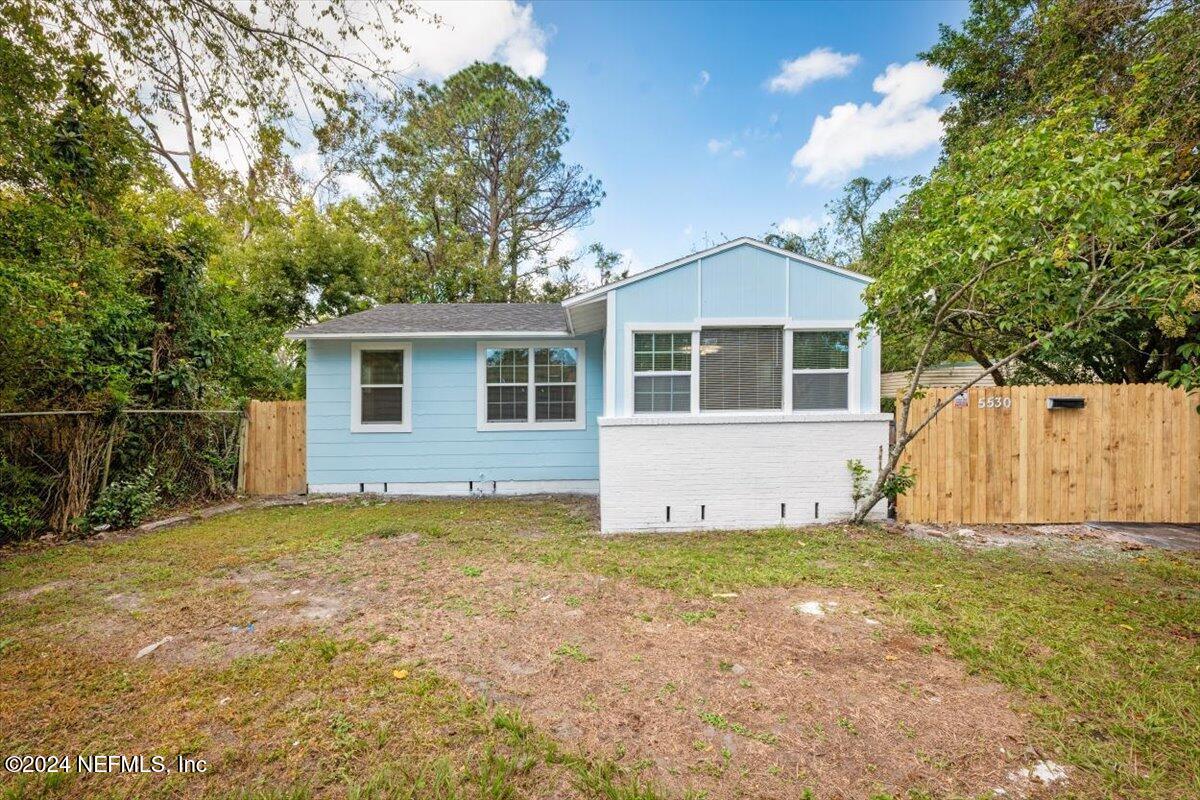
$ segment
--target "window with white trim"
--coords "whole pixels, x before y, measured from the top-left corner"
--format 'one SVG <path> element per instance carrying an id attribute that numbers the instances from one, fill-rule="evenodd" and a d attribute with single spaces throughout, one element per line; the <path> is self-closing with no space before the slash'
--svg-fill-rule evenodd
<path id="1" fill-rule="evenodd" d="M 351 430 L 358 432 L 411 432 L 411 346 L 407 343 L 354 343 L 351 349 Z"/>
<path id="2" fill-rule="evenodd" d="M 689 412 L 691 408 L 692 348 L 692 332 L 658 332 L 634 333 L 633 387 L 634 395 L 634 413 L 660 413 Z"/>
<path id="3" fill-rule="evenodd" d="M 699 377 L 699 405 L 701 411 L 740 411 L 757 410 L 778 411 L 782 410 L 783 350 L 783 329 L 775 327 L 713 327 L 700 330 Z"/>
<path id="4" fill-rule="evenodd" d="M 846 330 L 809 331 L 793 331 L 792 374 L 792 410 L 847 410 L 849 406 L 849 385 L 850 331 Z"/>
<path id="5" fill-rule="evenodd" d="M 481 410 L 479 417 L 479 429 L 570 428 L 583 428 L 582 344 L 533 346 L 499 344 L 481 346 L 483 388 L 480 396 Z"/>

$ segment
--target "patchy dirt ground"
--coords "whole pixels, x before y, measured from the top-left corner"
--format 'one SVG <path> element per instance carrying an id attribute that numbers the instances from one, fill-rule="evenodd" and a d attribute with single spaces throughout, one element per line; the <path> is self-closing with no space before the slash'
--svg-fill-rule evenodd
<path id="1" fill-rule="evenodd" d="M 804 786 L 819 786 L 823 797 L 864 797 L 876 792 L 925 788 L 938 795 L 987 794 L 1000 787 L 1014 796 L 1035 793 L 1044 785 L 1027 771 L 1041 759 L 1029 748 L 1014 697 L 995 684 L 967 675 L 962 666 L 911 635 L 881 612 L 869 596 L 848 591 L 763 589 L 693 600 L 588 573 L 564 574 L 542 566 L 492 561 L 458 562 L 413 533 L 358 543 L 323 561 L 281 559 L 265 567 L 208 579 L 185 599 L 158 604 L 133 592 L 108 596 L 102 618 L 72 631 L 79 642 L 111 654 L 152 661 L 165 670 L 271 652 L 277 640 L 307 627 L 361 639 L 399 664 L 427 665 L 496 703 L 517 707 L 533 722 L 565 743 L 647 765 L 646 775 L 674 793 L 700 789 L 713 798 L 792 797 Z"/>
<path id="2" fill-rule="evenodd" d="M 1200 550 L 1200 528 L 1189 536 L 1177 534 L 1171 537 L 1155 535 L 1156 527 L 1169 529 L 1197 528 L 1197 526 L 1169 526 L 1102 524 L 1049 524 L 1039 525 L 993 524 L 945 525 L 907 523 L 888 526 L 914 539 L 930 541 L 948 541 L 969 549 L 1014 548 L 1041 548 L 1055 555 L 1070 557 L 1105 557 L 1117 552 L 1142 550 L 1155 547 L 1176 550 Z"/>

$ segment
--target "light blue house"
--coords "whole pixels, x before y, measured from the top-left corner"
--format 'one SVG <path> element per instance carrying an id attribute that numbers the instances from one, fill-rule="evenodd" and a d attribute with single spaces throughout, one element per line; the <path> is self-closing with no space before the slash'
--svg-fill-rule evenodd
<path id="1" fill-rule="evenodd" d="M 889 415 L 879 414 L 879 337 L 857 330 L 867 277 L 743 237 L 576 296 L 560 304 L 471 304 L 387 305 L 294 331 L 289 336 L 307 341 L 307 463 L 309 491 L 316 493 L 509 494 L 564 492 L 599 494 L 603 531 L 754 527 L 801 524 L 845 517 L 853 509 L 848 459 L 876 468 L 887 444 Z"/>

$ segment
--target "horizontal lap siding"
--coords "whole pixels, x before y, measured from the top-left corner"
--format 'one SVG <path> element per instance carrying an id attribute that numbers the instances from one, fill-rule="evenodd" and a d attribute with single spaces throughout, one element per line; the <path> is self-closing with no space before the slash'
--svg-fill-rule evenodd
<path id="1" fill-rule="evenodd" d="M 586 429 L 559 431 L 478 431 L 476 409 L 476 339 L 452 340 L 413 340 L 412 433 L 350 433 L 350 343 L 345 341 L 309 341 L 307 374 L 308 484 L 325 484 L 588 480 L 598 479 L 598 451 L 596 418 L 603 404 L 603 342 L 600 334 L 582 337 L 586 344 Z"/>

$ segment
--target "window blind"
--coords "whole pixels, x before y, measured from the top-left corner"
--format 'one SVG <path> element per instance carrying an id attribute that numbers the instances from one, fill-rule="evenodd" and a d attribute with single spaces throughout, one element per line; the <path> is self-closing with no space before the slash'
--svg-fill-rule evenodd
<path id="1" fill-rule="evenodd" d="M 849 373 L 850 331 L 794 331 L 793 344 L 792 406 L 794 410 L 846 410 L 849 403 Z"/>
<path id="2" fill-rule="evenodd" d="M 780 410 L 782 402 L 782 330 L 777 328 L 704 328 L 700 334 L 700 407 L 702 411 L 731 410 Z"/>
<path id="3" fill-rule="evenodd" d="M 849 331 L 795 331 L 793 341 L 793 369 L 847 369 L 849 362 Z"/>

